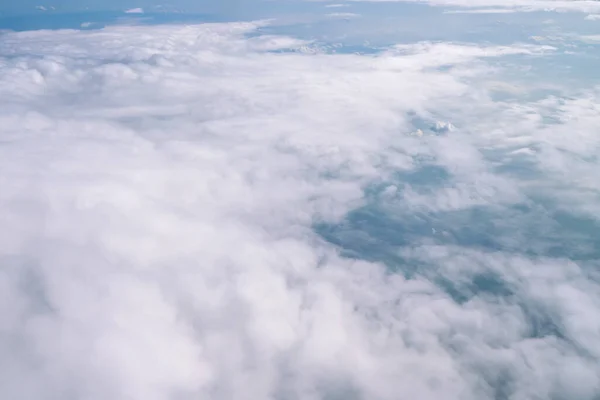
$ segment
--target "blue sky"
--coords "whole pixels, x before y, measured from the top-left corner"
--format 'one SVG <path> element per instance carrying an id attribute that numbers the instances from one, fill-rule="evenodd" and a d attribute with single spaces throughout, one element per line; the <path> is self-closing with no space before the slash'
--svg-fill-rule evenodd
<path id="1" fill-rule="evenodd" d="M 30 12 L 34 10 L 39 6 L 43 6 L 49 9 L 53 7 L 58 10 L 69 12 L 85 10 L 93 10 L 100 11 L 129 9 L 139 7 L 151 9 L 159 6 L 185 10 L 191 12 L 210 12 L 227 10 L 232 12 L 238 9 L 248 7 L 250 3 L 258 4 L 263 2 L 259 0 L 242 1 L 238 0 L 210 1 L 205 0 L 197 1 L 180 0 L 174 1 L 135 0 L 126 2 L 116 1 L 82 0 L 32 1 L 34 0 L 27 0 L 16 2 L 4 0 L 0 4 L 0 11 L 5 13 L 14 12 Z"/>

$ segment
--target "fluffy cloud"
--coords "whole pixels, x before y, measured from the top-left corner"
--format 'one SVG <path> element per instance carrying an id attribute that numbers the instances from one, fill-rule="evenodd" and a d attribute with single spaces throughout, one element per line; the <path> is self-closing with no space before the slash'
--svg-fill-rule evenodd
<path id="1" fill-rule="evenodd" d="M 104 30 L 6 33 L 0 43 L 0 210 L 0 333 L 0 389 L 8 398 L 23 399 L 398 399 L 593 399 L 600 389 L 597 307 L 600 300 L 593 234 L 598 232 L 597 135 L 592 134 L 600 115 L 597 90 L 591 89 L 571 97 L 546 97 L 532 101 L 495 100 L 485 78 L 498 56 L 541 58 L 555 49 L 539 46 L 485 47 L 443 43 L 395 46 L 376 56 L 324 54 L 307 42 L 288 37 L 252 35 L 264 22 L 190 26 L 116 27 Z M 552 252 L 563 237 L 574 247 Z"/>

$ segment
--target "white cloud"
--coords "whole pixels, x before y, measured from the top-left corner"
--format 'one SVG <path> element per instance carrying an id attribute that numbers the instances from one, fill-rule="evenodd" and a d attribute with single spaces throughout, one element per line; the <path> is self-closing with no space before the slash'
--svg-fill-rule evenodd
<path id="1" fill-rule="evenodd" d="M 133 8 L 125 11 L 125 13 L 134 14 L 143 14 L 144 12 L 145 11 L 141 8 Z"/>
<path id="2" fill-rule="evenodd" d="M 498 14 L 513 13 L 517 11 L 515 9 L 505 8 L 486 8 L 484 9 L 478 9 L 456 10 L 448 10 L 444 12 L 447 14 Z"/>
<path id="3" fill-rule="evenodd" d="M 600 143 L 593 129 L 600 115 L 596 89 L 569 99 L 549 98 L 524 104 L 492 101 L 482 82 L 491 70 L 485 59 L 506 56 L 536 57 L 554 50 L 543 46 L 473 46 L 443 43 L 400 44 L 377 56 L 311 54 L 310 43 L 280 36 L 245 37 L 265 22 L 190 26 L 114 27 L 105 30 L 6 33 L 0 47 L 0 225 L 11 228 L 0 231 L 0 355 L 0 392 L 13 399 L 294 399 L 354 398 L 495 399 L 504 392 L 513 399 L 594 397 L 600 381 L 597 321 L 592 318 L 600 300 L 592 271 L 565 259 L 474 249 L 458 245 L 434 245 L 421 238 L 395 252 L 429 267 L 411 280 L 385 270 L 382 264 L 346 259 L 314 232 L 313 224 L 343 222 L 351 211 L 367 203 L 365 188 L 374 183 L 395 181 L 394 175 L 417 173 L 425 162 L 448 171 L 449 182 L 425 189 L 405 178 L 403 192 L 388 191 L 387 207 L 397 202 L 414 215 L 467 210 L 479 205 L 501 210 L 562 184 L 569 189 L 551 199 L 588 214 L 598 188 L 595 156 Z M 444 277 L 468 288 L 479 272 L 499 275 L 514 294 L 504 299 L 475 295 L 460 304 L 435 279 Z M 548 172 L 534 184 L 495 171 L 498 166 L 514 165 L 501 157 L 521 157 Z M 538 321 L 557 323 L 563 336 L 531 335 Z M 562 125 L 546 126 L 540 122 L 545 111 L 562 118 Z M 428 134 L 414 137 L 414 119 L 421 120 Z"/>
<path id="4" fill-rule="evenodd" d="M 584 36 L 580 36 L 579 39 L 584 42 L 593 44 L 600 43 L 600 35 L 582 35 Z"/>
<path id="5" fill-rule="evenodd" d="M 410 2 L 423 2 L 438 6 L 448 6 L 472 8 L 477 9 L 479 13 L 483 12 L 484 8 L 489 8 L 492 12 L 499 13 L 501 9 L 515 10 L 523 12 L 538 11 L 572 11 L 589 13 L 600 12 L 600 5 L 597 1 L 589 0 L 574 1 L 568 0 L 349 0 L 349 2 Z"/>
<path id="6" fill-rule="evenodd" d="M 585 20 L 600 20 L 600 14 L 590 14 L 585 17 Z"/>
<path id="7" fill-rule="evenodd" d="M 356 18 L 360 17 L 360 14 L 352 13 L 330 13 L 326 15 L 331 18 L 342 18 L 347 19 L 352 18 Z"/>

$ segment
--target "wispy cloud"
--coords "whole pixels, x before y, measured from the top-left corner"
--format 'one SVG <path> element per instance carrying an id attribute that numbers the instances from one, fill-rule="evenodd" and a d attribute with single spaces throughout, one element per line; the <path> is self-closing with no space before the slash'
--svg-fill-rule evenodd
<path id="1" fill-rule="evenodd" d="M 349 0 L 349 2 L 422 2 L 440 6 L 449 6 L 471 8 L 478 10 L 477 12 L 482 12 L 487 8 L 493 12 L 498 13 L 500 9 L 506 9 L 517 10 L 522 12 L 537 11 L 573 11 L 591 13 L 600 12 L 600 5 L 597 1 L 589 0 L 574 1 L 566 0 L 464 0 Z"/>
<path id="2" fill-rule="evenodd" d="M 451 14 L 499 14 L 512 13 L 517 11 L 515 9 L 505 8 L 486 8 L 482 9 L 476 8 L 477 9 L 455 10 L 448 10 L 444 13 Z"/>
<path id="3" fill-rule="evenodd" d="M 143 14 L 144 12 L 145 11 L 141 8 L 133 8 L 125 11 L 125 13 L 132 14 Z"/>
<path id="4" fill-rule="evenodd" d="M 333 18 L 342 18 L 347 19 L 352 18 L 356 18 L 360 17 L 360 14 L 345 12 L 340 12 L 336 13 L 331 13 L 327 14 L 328 17 Z"/>

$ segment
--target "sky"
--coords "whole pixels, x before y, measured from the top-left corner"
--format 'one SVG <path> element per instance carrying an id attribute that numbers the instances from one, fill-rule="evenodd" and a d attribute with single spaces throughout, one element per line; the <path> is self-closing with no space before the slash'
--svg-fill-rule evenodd
<path id="1" fill-rule="evenodd" d="M 0 2 L 0 227 L 0 364 L 0 394 L 18 400 L 227 400 L 231 399 L 304 400 L 598 400 L 600 392 L 600 77 L 600 3 L 584 1 L 525 0 L 340 1 L 134 2 Z"/>

